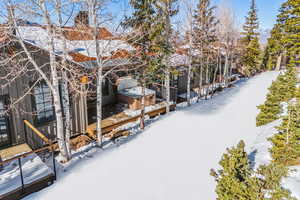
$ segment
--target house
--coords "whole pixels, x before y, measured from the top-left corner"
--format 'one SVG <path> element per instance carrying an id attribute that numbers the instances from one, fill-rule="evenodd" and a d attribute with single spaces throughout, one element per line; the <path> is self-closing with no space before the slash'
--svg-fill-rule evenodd
<path id="1" fill-rule="evenodd" d="M 6 85 L 4 80 L 0 80 L 1 87 L 0 94 L 0 149 L 27 142 L 34 150 L 44 144 L 32 131 L 29 127 L 25 126 L 23 120 L 26 119 L 50 139 L 54 139 L 56 135 L 56 120 L 51 92 L 46 83 L 42 80 L 37 82 L 40 78 L 39 74 L 32 70 L 29 62 L 27 71 L 19 74 L 10 84 Z M 63 33 L 67 42 L 68 58 L 67 62 L 71 65 L 77 67 L 82 70 L 82 74 L 93 72 L 96 58 L 95 43 L 91 35 L 91 29 L 88 25 L 88 20 L 79 21 L 87 13 L 79 12 L 80 17 L 76 17 L 75 22 L 75 27 L 63 27 Z M 35 60 L 45 73 L 49 76 L 49 37 L 45 27 L 37 24 L 20 24 L 15 36 L 20 38 L 25 42 L 26 46 L 32 50 L 32 54 Z M 99 28 L 97 40 L 102 48 L 101 52 L 106 62 L 103 65 L 104 72 L 110 70 L 114 67 L 119 68 L 132 64 L 130 59 L 126 58 L 125 53 L 135 49 L 125 42 L 117 38 L 105 28 Z M 71 103 L 72 129 L 71 131 L 73 135 L 85 132 L 88 121 L 89 110 L 95 110 L 95 99 L 93 95 L 84 95 L 80 93 L 75 95 L 70 96 Z M 116 90 L 115 86 L 108 77 L 104 82 L 102 87 L 103 95 L 103 106 L 117 102 Z M 7 43 L 5 36 L 0 36 L 0 40 L 3 45 L 2 52 L 9 56 L 14 55 L 22 50 L 20 44 L 14 41 Z M 58 35 L 54 40 L 55 46 L 55 52 L 58 60 L 61 59 L 63 45 L 63 41 Z M 95 78 L 88 81 L 88 84 L 82 84 L 82 91 L 92 90 L 95 91 Z M 22 98 L 16 107 L 6 112 L 12 101 L 19 99 L 21 96 Z M 59 86 L 61 95 L 65 92 L 62 83 Z M 3 67 L 0 71 L 1 75 L 6 73 Z M 64 101 L 62 98 L 62 109 L 64 112 Z M 29 88 L 32 89 L 30 94 L 26 94 Z M 14 65 L 8 62 L 7 67 Z M 88 77 L 82 76 L 83 79 Z"/>

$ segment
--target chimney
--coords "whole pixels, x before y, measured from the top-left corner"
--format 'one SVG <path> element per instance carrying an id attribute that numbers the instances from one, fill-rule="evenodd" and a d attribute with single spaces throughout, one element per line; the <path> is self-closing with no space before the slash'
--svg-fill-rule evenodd
<path id="1" fill-rule="evenodd" d="M 75 22 L 74 23 L 75 27 L 84 26 L 89 26 L 89 16 L 88 11 L 80 11 L 75 18 Z"/>

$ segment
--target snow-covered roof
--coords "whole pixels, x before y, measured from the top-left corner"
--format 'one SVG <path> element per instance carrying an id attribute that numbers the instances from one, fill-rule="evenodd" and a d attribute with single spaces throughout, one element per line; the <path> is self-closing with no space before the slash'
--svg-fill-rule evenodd
<path id="1" fill-rule="evenodd" d="M 104 62 L 102 66 L 102 67 L 107 68 L 122 66 L 129 65 L 137 64 L 137 62 L 135 62 L 131 59 L 127 58 L 116 58 L 114 59 L 110 59 Z M 79 63 L 82 64 L 84 67 L 89 68 L 95 68 L 93 67 L 97 66 L 97 61 L 93 60 L 89 61 L 87 61 Z"/>
<path id="2" fill-rule="evenodd" d="M 50 37 L 46 29 L 40 26 L 18 26 L 18 33 L 20 38 L 29 43 L 36 46 L 49 51 L 51 47 L 49 41 L 50 41 Z M 96 46 L 95 41 L 91 40 L 66 40 L 66 46 L 68 53 L 79 53 L 85 56 L 94 58 L 96 55 Z M 100 48 L 100 52 L 101 56 L 106 57 L 113 56 L 115 51 L 121 50 L 132 51 L 136 49 L 124 41 L 117 39 L 102 39 L 98 41 Z M 58 35 L 54 39 L 55 53 L 59 55 L 63 53 L 63 40 Z"/>
<path id="3" fill-rule="evenodd" d="M 136 86 L 138 87 L 134 87 L 118 91 L 121 94 L 125 96 L 128 96 L 134 98 L 140 98 L 142 95 L 142 87 Z M 155 95 L 156 92 L 153 90 L 146 88 L 145 89 L 145 94 L 146 96 L 151 95 Z"/>

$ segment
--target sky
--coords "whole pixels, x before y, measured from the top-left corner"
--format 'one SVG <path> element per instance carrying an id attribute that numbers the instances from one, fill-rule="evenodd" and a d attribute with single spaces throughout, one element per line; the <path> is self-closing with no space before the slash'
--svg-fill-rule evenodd
<path id="1" fill-rule="evenodd" d="M 281 5 L 285 0 L 256 0 L 258 10 L 258 14 L 260 22 L 260 25 L 261 29 L 272 29 L 273 26 L 276 21 L 276 17 L 278 13 L 278 9 L 279 9 Z M 239 24 L 243 24 L 245 20 L 245 16 L 247 13 L 249 9 L 250 5 L 250 0 L 226 0 L 231 4 L 236 16 L 239 23 Z M 213 3 L 217 3 L 221 0 L 214 0 Z"/>
<path id="2" fill-rule="evenodd" d="M 281 5 L 285 0 L 256 0 L 258 10 L 258 14 L 260 23 L 260 29 L 265 30 L 271 30 L 276 20 L 276 16 Z M 213 5 L 218 5 L 222 1 L 228 3 L 232 8 L 235 13 L 237 23 L 240 28 L 245 21 L 245 17 L 249 9 L 251 0 L 211 0 Z M 119 21 L 125 14 L 130 15 L 130 8 L 129 3 L 128 5 L 129 0 L 113 0 L 114 3 L 111 5 L 109 5 L 109 9 L 114 17 L 116 17 L 116 21 Z M 176 18 L 176 20 L 181 21 L 185 16 L 184 12 L 180 12 Z M 188 0 L 197 4 L 199 0 Z M 178 2 L 183 2 L 183 0 L 178 0 Z M 182 8 L 179 10 L 183 10 Z M 20 0 L 15 0 L 18 1 Z"/>
<path id="3" fill-rule="evenodd" d="M 258 10 L 258 14 L 260 22 L 260 28 L 264 30 L 267 29 L 272 29 L 273 26 L 276 20 L 276 16 L 281 5 L 285 0 L 256 0 Z M 250 0 L 212 0 L 212 5 L 217 5 L 222 1 L 223 1 L 229 4 L 232 8 L 234 10 L 238 25 L 241 27 L 245 20 L 245 16 L 246 16 L 250 6 Z M 117 4 L 116 4 L 111 8 L 116 15 L 119 14 L 124 13 L 124 10 L 128 9 L 128 0 L 119 0 Z M 181 14 L 175 18 L 180 19 L 185 15 L 182 12 Z M 197 4 L 198 0 L 191 0 Z M 127 10 L 128 11 L 127 13 L 131 12 Z M 183 0 L 178 0 L 181 1 Z"/>

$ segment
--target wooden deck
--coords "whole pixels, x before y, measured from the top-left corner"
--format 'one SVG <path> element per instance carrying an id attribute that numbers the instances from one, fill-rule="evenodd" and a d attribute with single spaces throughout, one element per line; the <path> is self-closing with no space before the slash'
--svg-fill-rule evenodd
<path id="1" fill-rule="evenodd" d="M 110 117 L 106 119 L 102 120 L 102 134 L 105 135 L 110 133 L 116 129 L 117 128 L 128 123 L 132 122 L 136 122 L 141 116 L 141 115 L 134 116 L 134 117 L 126 115 L 123 111 L 122 113 L 117 114 Z M 165 107 L 164 103 L 160 103 L 161 107 L 157 109 L 147 112 L 145 113 L 150 117 L 154 117 L 158 115 L 166 113 L 166 105 Z M 96 123 L 93 123 L 88 126 L 86 131 L 88 136 L 95 139 L 96 137 Z M 175 104 L 173 105 L 171 105 L 171 110 L 175 110 L 176 106 Z M 118 132 L 115 132 L 115 134 L 118 134 Z"/>
<path id="2" fill-rule="evenodd" d="M 3 161 L 11 158 L 21 154 L 30 152 L 33 150 L 26 144 L 21 144 L 19 145 L 18 145 L 1 150 L 0 151 L 0 156 Z"/>

